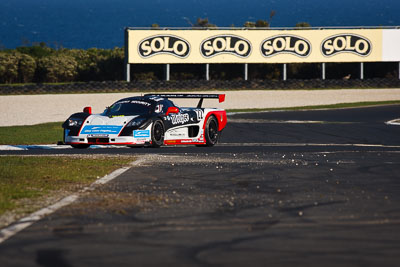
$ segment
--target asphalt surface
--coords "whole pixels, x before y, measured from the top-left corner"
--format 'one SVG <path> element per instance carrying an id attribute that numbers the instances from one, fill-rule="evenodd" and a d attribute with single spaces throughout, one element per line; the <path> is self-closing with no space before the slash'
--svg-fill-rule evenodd
<path id="1" fill-rule="evenodd" d="M 181 147 L 118 149 L 0 151 L 1 154 L 136 154 L 146 159 L 143 164 L 132 168 L 111 182 L 81 196 L 79 200 L 34 224 L 0 245 L 0 266 L 295 266 L 400 266 L 400 126 L 384 123 L 400 117 L 400 106 L 319 111 L 277 112 L 230 115 L 220 145 L 211 148 Z"/>

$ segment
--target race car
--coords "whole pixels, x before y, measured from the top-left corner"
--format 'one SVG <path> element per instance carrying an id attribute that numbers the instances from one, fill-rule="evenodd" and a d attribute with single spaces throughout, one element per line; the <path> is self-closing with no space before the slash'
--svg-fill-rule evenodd
<path id="1" fill-rule="evenodd" d="M 73 114 L 61 125 L 64 129 L 64 144 L 70 145 L 74 148 L 87 148 L 91 145 L 125 145 L 133 147 L 144 146 L 159 147 L 163 145 L 183 145 L 214 146 L 218 141 L 223 130 L 228 122 L 225 110 L 216 108 L 202 108 L 203 99 L 214 98 L 218 99 L 221 104 L 225 99 L 225 94 L 147 94 L 143 96 L 138 96 L 121 99 L 105 109 L 102 114 L 92 114 L 91 107 L 85 107 L 83 112 Z M 180 108 L 172 102 L 169 98 L 198 98 L 199 102 L 196 108 Z"/>

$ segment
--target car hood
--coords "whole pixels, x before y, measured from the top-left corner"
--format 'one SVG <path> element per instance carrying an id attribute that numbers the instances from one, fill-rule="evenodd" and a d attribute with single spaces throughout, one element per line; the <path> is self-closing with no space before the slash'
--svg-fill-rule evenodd
<path id="1" fill-rule="evenodd" d="M 85 121 L 85 123 L 82 128 L 80 134 L 94 135 L 118 135 L 126 124 L 130 122 L 130 121 L 135 118 L 139 115 L 133 116 L 122 116 L 110 117 L 99 115 L 90 115 Z"/>
<path id="2" fill-rule="evenodd" d="M 139 117 L 139 115 L 129 116 L 117 116 L 111 117 L 100 115 L 90 115 L 86 120 L 86 124 L 84 125 L 114 125 L 123 126 L 133 119 L 137 117 Z"/>

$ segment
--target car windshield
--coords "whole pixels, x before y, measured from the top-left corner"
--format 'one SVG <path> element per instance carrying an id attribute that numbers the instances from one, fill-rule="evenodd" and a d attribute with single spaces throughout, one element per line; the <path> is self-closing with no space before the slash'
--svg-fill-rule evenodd
<path id="1" fill-rule="evenodd" d="M 140 115 L 149 114 L 151 111 L 150 106 L 151 108 L 151 104 L 147 102 L 138 100 L 127 100 L 125 101 L 121 101 L 116 103 L 109 107 L 104 111 L 102 115 L 109 116 L 119 116 L 126 115 L 124 116 L 135 115 Z"/>

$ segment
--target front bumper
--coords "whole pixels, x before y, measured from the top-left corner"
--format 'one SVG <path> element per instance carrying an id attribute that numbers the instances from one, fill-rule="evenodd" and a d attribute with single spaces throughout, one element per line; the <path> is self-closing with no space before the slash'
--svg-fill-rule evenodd
<path id="1" fill-rule="evenodd" d="M 82 137 L 78 136 L 76 137 L 72 136 L 65 138 L 65 144 L 79 144 L 100 145 L 134 145 L 139 144 L 137 145 L 144 144 L 150 141 L 151 140 L 137 140 L 131 137 Z"/>
<path id="2" fill-rule="evenodd" d="M 81 144 L 92 145 L 141 145 L 151 142 L 151 137 L 150 130 L 134 130 L 132 136 L 120 136 L 116 134 L 80 134 L 77 136 L 72 136 L 68 134 L 71 133 L 67 130 L 65 130 L 64 137 L 64 143 L 68 145 L 77 145 Z"/>

